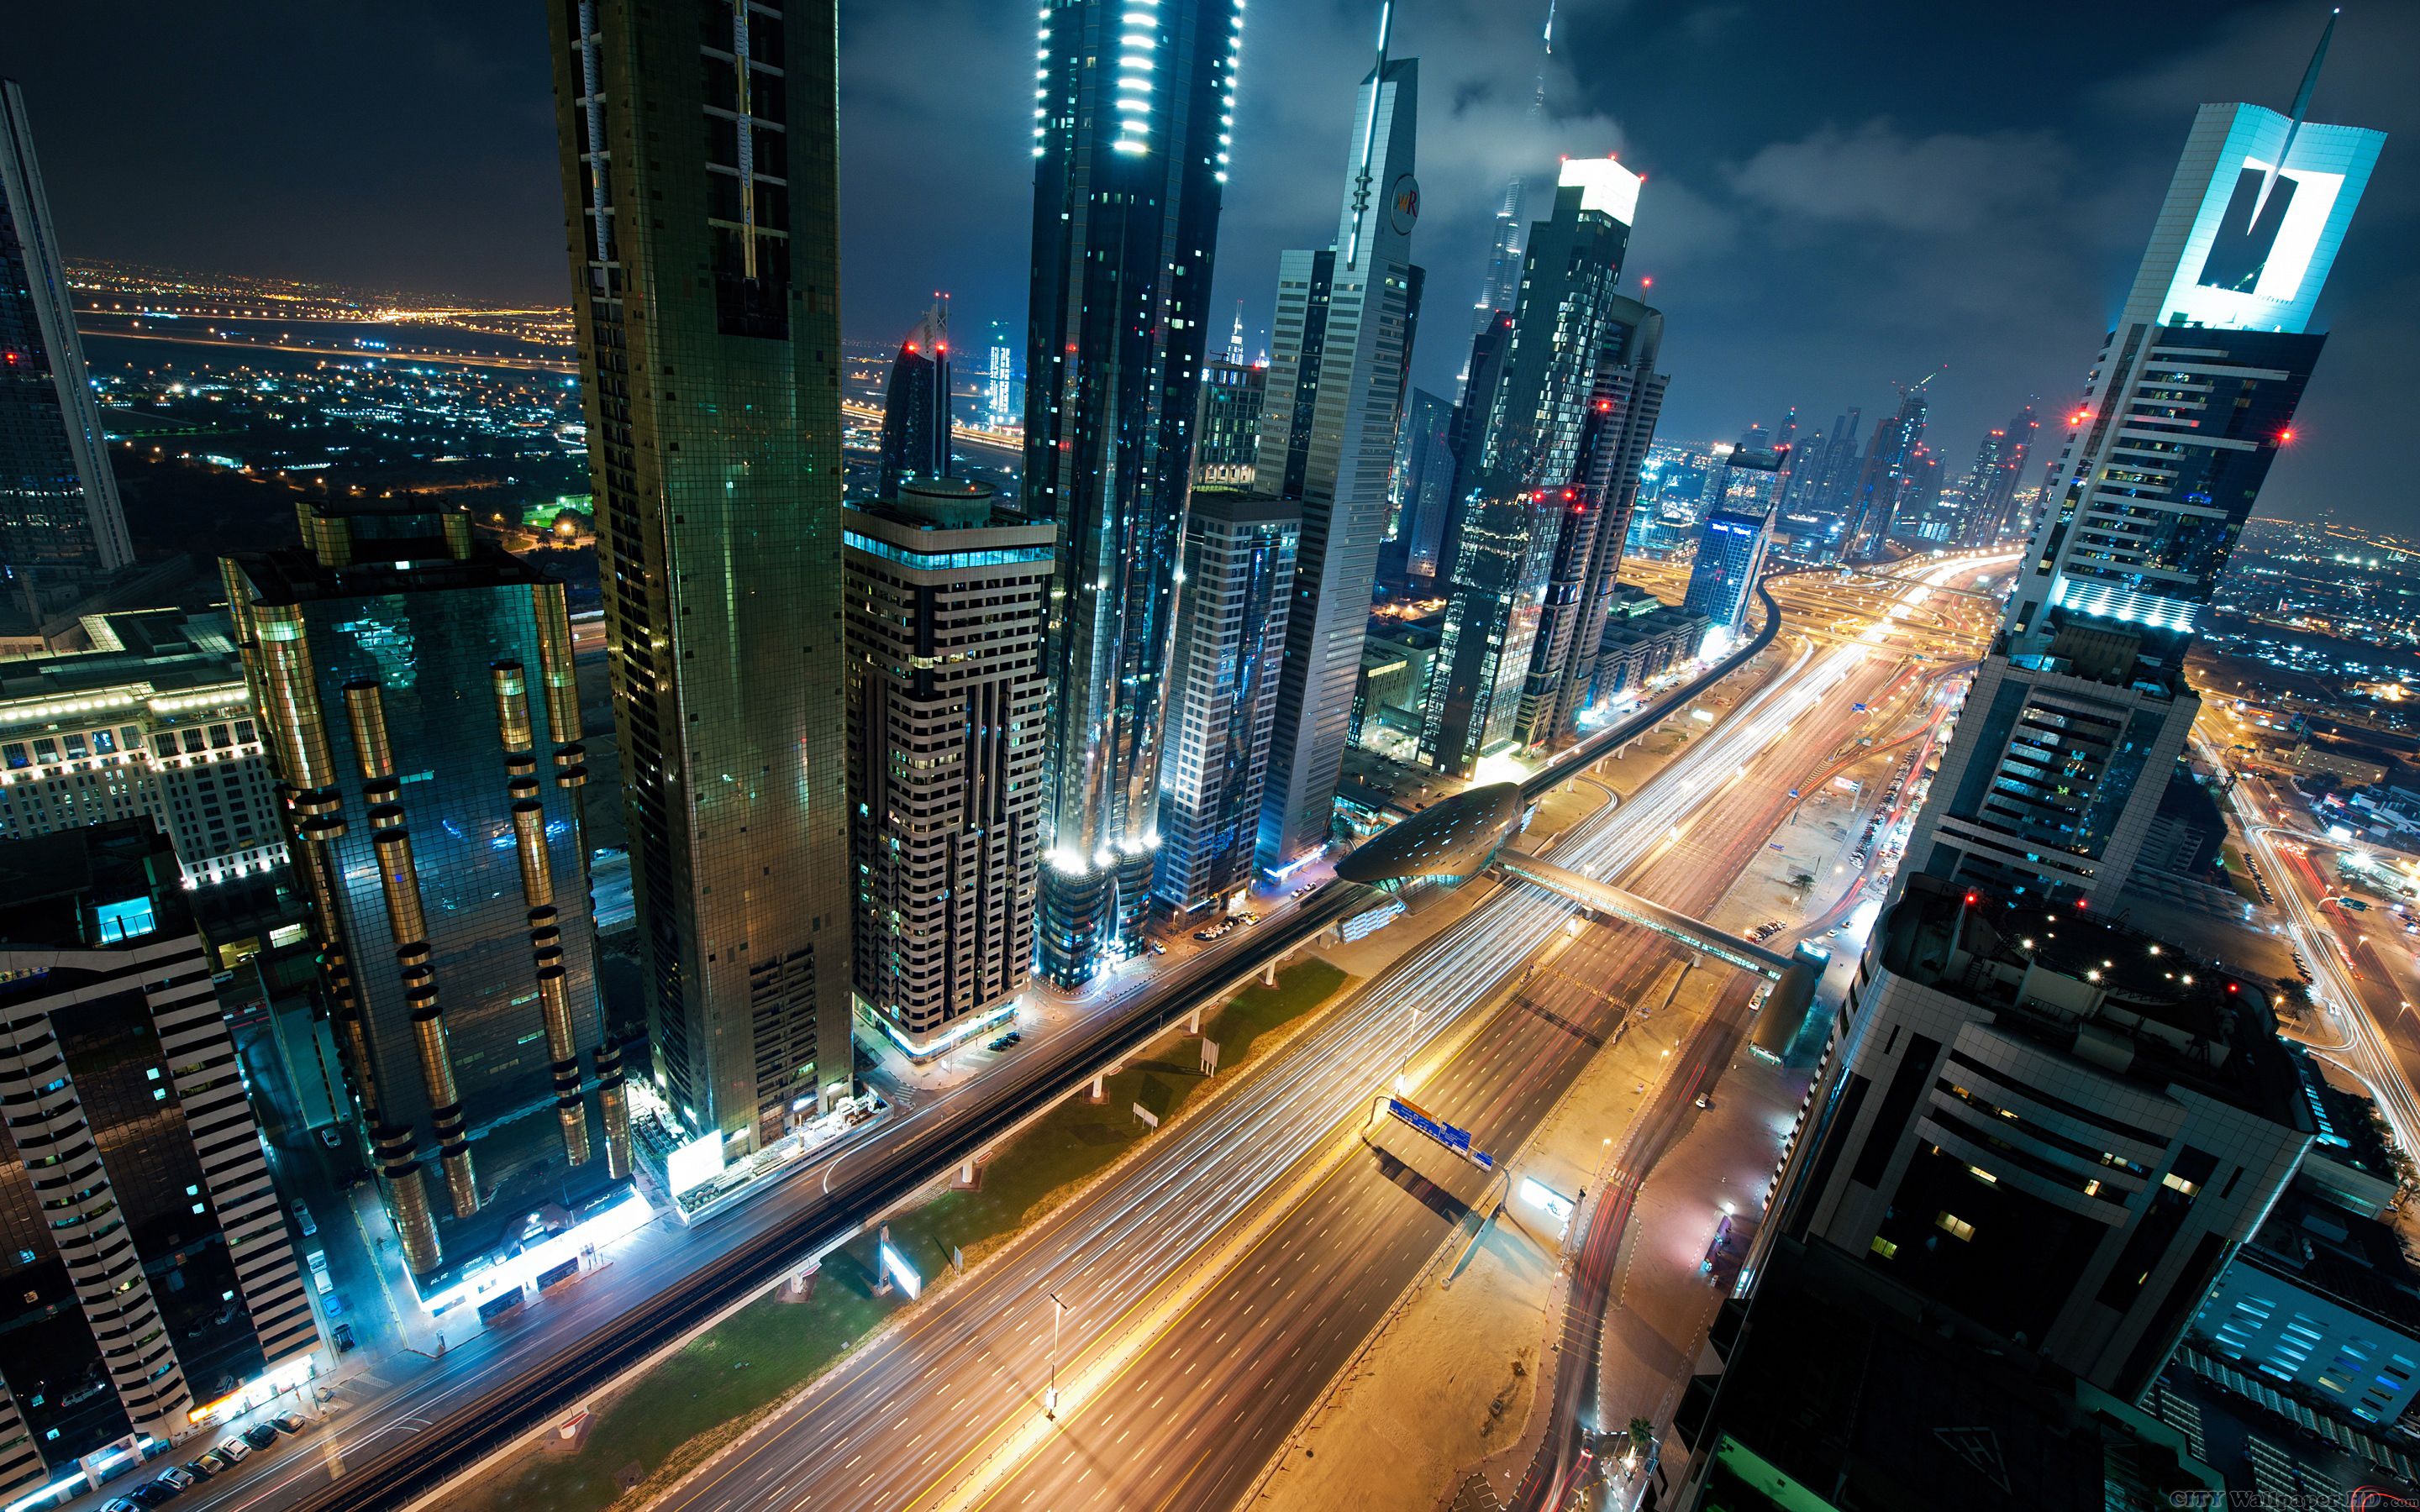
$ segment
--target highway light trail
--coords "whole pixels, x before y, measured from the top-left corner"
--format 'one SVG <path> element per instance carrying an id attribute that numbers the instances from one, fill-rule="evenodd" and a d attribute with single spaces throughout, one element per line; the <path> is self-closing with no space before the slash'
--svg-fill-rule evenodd
<path id="1" fill-rule="evenodd" d="M 1060 1419 L 1083 1411 L 1084 1365 L 1140 1319 L 1135 1310 L 1220 1231 L 1270 1194 L 1289 1169 L 1407 1063 L 1414 1090 L 1429 1070 L 1419 1057 L 1495 995 L 1578 910 L 1568 899 L 1525 885 L 1504 886 L 1322 1018 L 1266 1067 L 1180 1123 L 1106 1184 L 1037 1229 L 1015 1252 L 832 1373 L 802 1405 L 663 1504 L 685 1509 L 737 1504 L 944 1505 L 960 1486 L 978 1487 L 1016 1466 L 1011 1438 L 1042 1410 L 1054 1294 L 1066 1304 L 1059 1355 Z M 1609 881 L 1626 872 L 1780 737 L 1871 651 L 1855 643 L 1818 653 L 1802 645 L 1784 669 L 1678 756 L 1628 803 L 1584 818 L 1544 850 L 1557 863 Z M 889 1427 L 911 1420 L 949 1424 L 948 1434 L 896 1435 Z"/>

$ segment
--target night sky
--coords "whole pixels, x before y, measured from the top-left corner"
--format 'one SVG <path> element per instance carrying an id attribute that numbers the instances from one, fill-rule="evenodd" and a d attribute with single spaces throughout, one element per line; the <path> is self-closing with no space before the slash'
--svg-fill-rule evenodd
<path id="1" fill-rule="evenodd" d="M 1613 152 L 1646 176 L 1627 284 L 1668 312 L 1666 438 L 1725 440 L 1794 404 L 1815 427 L 1850 404 L 1887 411 L 1892 384 L 1939 368 L 1930 440 L 1951 471 L 2031 394 L 2051 413 L 2074 397 L 2132 272 L 2197 101 L 2242 100 L 2288 106 L 2326 8 L 2291 4 L 1698 4 L 1563 0 L 1543 120 L 1531 118 L 1544 0 L 1400 0 L 1395 54 L 1421 58 L 1419 165 L 1425 203 L 1413 251 L 1430 276 L 1415 381 L 1448 393 L 1465 353 L 1497 195 L 1512 172 L 1551 174 L 1558 156 Z M 228 6 L 151 3 L 17 7 L 0 41 L 0 68 L 23 84 L 66 254 L 552 304 L 567 298 L 542 0 L 246 2 Z M 992 318 L 1021 332 L 1029 224 L 1032 6 L 1016 0 L 843 0 L 843 311 L 851 338 L 896 341 L 932 289 L 951 290 L 960 349 L 980 347 Z M 2350 6 L 2314 102 L 2314 118 L 2387 130 L 2390 139 L 2319 310 L 2332 337 L 2263 509 L 2391 527 L 2409 522 L 2412 467 L 2404 447 L 2420 332 L 2420 172 L 2411 165 L 2420 121 L 2420 6 Z M 1252 351 L 1262 349 L 1280 250 L 1326 240 L 1342 192 L 1348 117 L 1374 31 L 1375 1 L 1263 0 L 1248 13 L 1237 137 L 1218 256 L 1214 350 L 1243 299 Z"/>

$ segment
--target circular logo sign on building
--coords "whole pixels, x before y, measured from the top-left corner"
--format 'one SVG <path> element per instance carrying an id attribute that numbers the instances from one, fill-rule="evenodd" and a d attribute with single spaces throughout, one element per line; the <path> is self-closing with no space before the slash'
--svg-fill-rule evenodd
<path id="1" fill-rule="evenodd" d="M 1398 234 L 1406 235 L 1410 233 L 1419 216 L 1420 202 L 1420 190 L 1413 175 L 1404 174 L 1395 179 L 1388 192 L 1388 211 L 1391 227 Z"/>

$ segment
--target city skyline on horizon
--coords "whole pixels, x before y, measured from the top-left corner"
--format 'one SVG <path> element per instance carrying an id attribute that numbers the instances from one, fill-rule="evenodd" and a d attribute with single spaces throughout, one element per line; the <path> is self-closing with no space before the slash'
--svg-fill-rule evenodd
<path id="1" fill-rule="evenodd" d="M 2032 395 L 2050 412 L 2078 393 L 2195 103 L 2211 99 L 2285 104 L 2323 10 L 2295 4 L 2232 6 L 2193 36 L 2129 18 L 2102 18 L 2103 69 L 2047 78 L 2020 111 L 1924 76 L 1874 78 L 1824 64 L 1888 36 L 1934 50 L 1945 78 L 2050 57 L 2036 31 L 2009 21 L 1929 18 L 1893 5 L 1836 19 L 1787 69 L 1724 52 L 1725 91 L 1684 88 L 1719 23 L 1632 15 L 1607 5 L 1564 6 L 1545 72 L 1531 25 L 1483 24 L 1477 7 L 1439 3 L 1399 15 L 1397 55 L 1427 55 L 1442 121 L 1423 163 L 1421 255 L 1446 305 L 1476 294 L 1505 175 L 1546 170 L 1557 155 L 1615 151 L 1646 173 L 1633 265 L 1674 321 L 1672 435 L 1734 436 L 1797 405 L 1803 427 L 1855 404 L 1879 411 L 1891 384 L 1940 368 L 1933 424 L 1955 455 Z M 457 290 L 497 300 L 560 297 L 548 96 L 535 16 L 438 20 L 362 84 L 371 94 L 407 78 L 432 100 L 411 138 L 363 143 L 337 122 L 327 139 L 357 146 L 334 181 L 311 171 L 321 147 L 262 116 L 214 104 L 224 131 L 163 146 L 161 130 L 209 89 L 212 69 L 164 69 L 121 123 L 77 108 L 85 22 L 45 16 L 0 68 L 24 77 L 69 255 Z M 1023 112 L 1018 88 L 970 86 L 934 119 L 910 118 L 895 82 L 899 16 L 842 12 L 842 330 L 852 341 L 894 344 L 937 287 L 953 290 L 972 329 L 1019 302 L 1014 258 L 969 259 L 955 239 L 883 239 L 903 193 L 939 196 L 976 224 L 1019 220 L 1031 174 L 1015 137 L 972 153 L 941 145 L 988 142 L 983 121 Z M 1210 310 L 1245 305 L 1254 355 L 1272 318 L 1277 252 L 1325 228 L 1324 192 L 1283 169 L 1280 142 L 1342 136 L 1351 83 L 1365 69 L 1370 18 L 1346 6 L 1317 17 L 1248 18 L 1229 210 Z M 2279 466 L 2272 508 L 2303 518 L 2325 502 L 2373 524 L 2389 519 L 2384 467 L 2372 449 L 2329 444 L 2390 424 L 2393 362 L 2420 314 L 2420 285 L 2394 266 L 2392 249 L 2420 211 L 2420 194 L 2390 150 L 2319 326 L 2347 325 L 2312 395 L 2304 449 Z M 2412 125 L 2387 62 L 2420 26 L 2409 14 L 2354 13 L 2313 107 L 2314 118 L 2399 131 Z M 1441 392 L 1468 355 L 1451 322 L 1433 322 L 1414 353 L 1413 384 Z M 926 46 L 982 69 L 1004 22 L 958 11 Z M 203 57 L 249 35 L 213 23 L 167 54 Z M 164 166 L 145 195 L 121 193 L 127 156 Z M 341 49 L 347 28 L 328 22 L 299 46 Z M 280 205 L 316 228 L 299 251 Z"/>

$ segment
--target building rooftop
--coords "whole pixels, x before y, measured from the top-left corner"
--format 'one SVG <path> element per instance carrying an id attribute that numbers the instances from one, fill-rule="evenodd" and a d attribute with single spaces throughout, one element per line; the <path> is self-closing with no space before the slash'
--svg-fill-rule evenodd
<path id="1" fill-rule="evenodd" d="M 291 604 L 444 588 L 470 588 L 549 582 L 554 579 L 489 540 L 473 536 L 467 513 L 451 503 L 423 499 L 306 501 L 296 506 L 303 545 L 225 558 L 244 576 L 256 602 Z"/>
<path id="2" fill-rule="evenodd" d="M 112 821 L 0 844 L 0 951 L 74 951 L 109 948 L 125 940 L 164 930 L 191 930 L 171 841 L 145 818 Z M 23 995 L 28 977 L 0 982 L 0 1003 Z"/>
<path id="3" fill-rule="evenodd" d="M 2106 1072 L 2159 1086 L 2185 1084 L 2225 1102 L 2307 1128 L 2310 1121 L 2295 1071 L 2266 1000 L 2253 986 L 2223 966 L 2080 909 L 2043 909 L 1918 873 L 1884 918 L 1875 940 L 1884 965 L 1896 975 L 1938 989 L 1990 1011 L 1996 1026 L 2076 1057 Z"/>
<path id="4" fill-rule="evenodd" d="M 1785 1243 L 1774 1256 L 1712 1403 L 1714 1481 L 1705 1504 L 1735 1508 L 1831 1506 L 1870 1512 L 2013 1512 L 2139 1504 L 2106 1499 L 2109 1489 L 2206 1490 L 2211 1483 L 2174 1452 L 2178 1437 L 2093 1392 L 2037 1356 L 1976 1334 L 1828 1246 Z"/>
<path id="5" fill-rule="evenodd" d="M 98 649 L 0 660 L 0 722 L 20 716 L 10 705 L 95 695 L 110 689 L 122 694 L 126 703 L 144 694 L 157 696 L 244 683 L 244 674 L 225 611 L 192 613 L 175 609 L 90 617 L 85 625 Z M 54 719 L 73 711 L 41 717 Z"/>
<path id="6" fill-rule="evenodd" d="M 2420 1335 L 2420 1283 L 2393 1228 L 2378 1220 L 2353 1213 L 2304 1192 L 2290 1189 L 2279 1199 L 2263 1227 L 2239 1252 L 2239 1260 L 2332 1298 L 2404 1335 Z"/>

